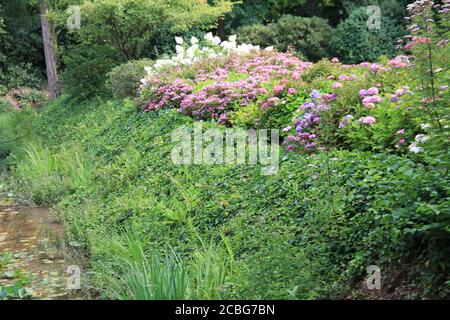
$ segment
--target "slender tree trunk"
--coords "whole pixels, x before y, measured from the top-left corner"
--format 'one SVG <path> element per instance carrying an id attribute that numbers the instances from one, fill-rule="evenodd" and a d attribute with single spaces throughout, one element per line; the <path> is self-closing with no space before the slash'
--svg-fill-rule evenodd
<path id="1" fill-rule="evenodd" d="M 222 40 L 226 40 L 225 22 L 224 18 L 222 18 L 218 21 L 217 34 Z"/>
<path id="2" fill-rule="evenodd" d="M 61 91 L 61 87 L 57 72 L 57 68 L 56 63 L 55 56 L 52 44 L 51 25 L 47 18 L 48 6 L 47 0 L 39 0 L 41 19 L 43 42 L 45 56 L 47 76 L 50 94 L 52 98 L 59 96 Z"/>

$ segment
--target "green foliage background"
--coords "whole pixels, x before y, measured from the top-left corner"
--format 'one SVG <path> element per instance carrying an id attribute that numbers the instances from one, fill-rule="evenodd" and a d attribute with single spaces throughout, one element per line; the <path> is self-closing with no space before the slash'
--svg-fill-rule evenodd
<path id="1" fill-rule="evenodd" d="M 263 47 L 272 46 L 281 51 L 293 50 L 299 54 L 304 56 L 309 61 L 316 61 L 329 54 L 329 37 L 332 32 L 332 28 L 329 25 L 326 20 L 316 17 L 308 18 L 285 15 L 276 22 L 265 26 L 258 24 L 249 26 L 245 26 L 238 30 L 238 38 L 240 42 L 249 43 Z"/>
<path id="2" fill-rule="evenodd" d="M 382 55 L 393 57 L 396 53 L 396 39 L 400 38 L 404 33 L 404 29 L 398 25 L 396 20 L 381 14 L 381 22 L 380 29 L 369 30 L 367 26 L 367 22 L 369 18 L 365 6 L 352 11 L 349 17 L 338 25 L 331 39 L 331 48 L 344 63 L 356 63 L 364 61 L 374 61 Z"/>

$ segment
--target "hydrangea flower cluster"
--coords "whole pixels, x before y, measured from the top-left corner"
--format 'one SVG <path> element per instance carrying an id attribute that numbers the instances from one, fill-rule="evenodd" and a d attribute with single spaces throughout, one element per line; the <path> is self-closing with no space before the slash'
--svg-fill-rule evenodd
<path id="1" fill-rule="evenodd" d="M 297 145 L 302 148 L 301 149 L 300 151 L 305 152 L 313 151 L 317 146 L 317 142 L 313 141 L 316 139 L 316 135 L 312 133 L 305 132 L 301 132 L 294 136 L 288 136 L 287 139 L 288 143 L 287 150 L 291 151 L 296 150 L 296 145 Z"/>
<path id="2" fill-rule="evenodd" d="M 392 96 L 391 95 L 390 101 L 393 102 L 397 102 L 401 96 L 411 93 L 409 86 L 404 86 L 401 88 L 396 90 Z"/>
<path id="3" fill-rule="evenodd" d="M 329 102 L 336 99 L 337 98 L 337 94 L 323 94 L 318 91 L 319 90 L 314 89 L 313 91 L 312 89 L 310 96 L 312 101 L 308 101 L 302 104 L 299 109 L 306 110 L 310 109 L 310 111 L 312 111 L 316 113 L 318 113 L 323 110 L 327 110 L 329 107 Z"/>
<path id="4" fill-rule="evenodd" d="M 396 69 L 403 68 L 408 66 L 408 63 L 406 59 L 401 57 L 397 57 L 393 59 L 389 61 L 388 60 L 388 65 Z"/>
<path id="5" fill-rule="evenodd" d="M 222 124 L 229 117 L 222 116 L 230 111 L 234 101 L 239 101 L 240 106 L 246 106 L 255 99 L 258 93 L 259 84 L 253 78 L 250 78 L 233 82 L 216 82 L 203 88 L 198 92 L 193 92 L 185 96 L 181 102 L 178 110 L 182 113 L 203 119 L 212 118 L 219 119 Z"/>
<path id="6" fill-rule="evenodd" d="M 362 98 L 369 96 L 377 95 L 379 93 L 378 88 L 374 87 L 372 87 L 368 89 L 361 89 L 359 92 L 359 96 Z"/>
<path id="7" fill-rule="evenodd" d="M 228 39 L 228 41 L 222 41 L 219 37 L 215 36 L 214 37 L 211 32 L 204 36 L 206 44 L 201 47 L 198 38 L 192 37 L 190 41 L 191 45 L 187 48 L 183 46 L 184 42 L 183 38 L 179 37 L 175 37 L 176 44 L 176 54 L 169 59 L 158 59 L 153 66 L 145 68 L 148 76 L 141 80 L 142 85 L 145 89 L 150 77 L 156 75 L 159 71 L 165 67 L 170 67 L 182 65 L 191 65 L 196 62 L 206 58 L 212 58 L 225 55 L 233 52 L 239 54 L 243 54 L 260 50 L 260 46 L 254 46 L 250 44 L 238 44 L 236 43 L 237 35 L 231 35 Z M 265 50 L 269 51 L 273 50 L 272 46 L 265 49 Z"/>
<path id="8" fill-rule="evenodd" d="M 338 77 L 339 81 L 351 81 L 357 79 L 357 75 L 353 74 L 352 74 L 348 76 L 346 75 L 341 75 Z"/>
<path id="9" fill-rule="evenodd" d="M 405 131 L 404 127 L 403 129 L 400 129 L 394 134 L 399 137 L 398 140 L 398 141 L 395 145 L 396 148 L 400 148 L 401 146 L 405 145 L 406 141 L 404 137 Z"/>
<path id="10" fill-rule="evenodd" d="M 358 78 L 358 76 L 354 74 L 350 74 L 352 75 L 339 75 L 337 78 L 338 81 L 334 82 L 331 84 L 331 88 L 335 90 L 343 87 L 343 83 L 342 82 L 350 81 L 354 80 Z M 332 75 L 327 77 L 327 80 L 336 80 L 336 77 Z"/>
<path id="11" fill-rule="evenodd" d="M 315 128 L 321 121 L 320 112 L 329 108 L 328 104 L 330 100 L 336 98 L 333 94 L 331 99 L 329 94 L 322 94 L 317 90 L 313 90 L 310 95 L 311 100 L 304 103 L 298 110 L 307 111 L 302 115 L 294 119 L 293 126 L 289 126 L 283 129 L 283 132 L 288 132 L 295 128 L 295 135 L 289 135 L 286 140 L 288 150 L 292 151 L 298 149 L 302 152 L 309 152 L 315 150 L 317 147 L 317 135 L 313 132 Z"/>
<path id="12" fill-rule="evenodd" d="M 368 89 L 363 89 L 359 91 L 359 95 L 362 99 L 362 103 L 365 107 L 370 109 L 375 108 L 375 104 L 381 102 L 382 98 L 377 94 L 379 93 L 378 88 L 374 87 L 372 87 Z"/>
<path id="13" fill-rule="evenodd" d="M 263 110 L 269 107 L 275 106 L 279 105 L 280 101 L 280 98 L 276 97 L 269 97 L 265 102 L 261 104 L 261 109 Z"/>
<path id="14" fill-rule="evenodd" d="M 363 62 L 359 64 L 356 66 L 361 67 L 368 68 L 372 73 L 376 73 L 389 71 L 389 69 L 377 63 Z"/>
<path id="15" fill-rule="evenodd" d="M 343 86 L 342 83 L 338 82 L 335 82 L 331 84 L 331 88 L 333 89 L 337 89 L 342 87 Z"/>
<path id="16" fill-rule="evenodd" d="M 349 114 L 344 117 L 342 121 L 341 120 L 338 126 L 339 128 L 343 128 L 347 126 L 351 120 L 352 121 L 354 118 L 354 116 Z"/>
<path id="17" fill-rule="evenodd" d="M 152 99 L 146 102 L 143 109 L 146 112 L 153 110 L 164 108 L 170 106 L 175 106 L 179 103 L 192 91 L 192 87 L 184 82 L 180 79 L 176 79 L 172 84 L 168 86 L 164 85 L 156 89 L 154 92 Z"/>
<path id="18" fill-rule="evenodd" d="M 297 89 L 287 86 L 288 81 L 297 81 L 301 74 L 312 64 L 301 61 L 290 53 L 280 53 L 270 50 L 262 50 L 257 47 L 249 45 L 235 45 L 236 38 L 232 36 L 228 41 L 221 42 L 210 34 L 206 34 L 205 39 L 222 47 L 221 56 L 208 55 L 213 61 L 217 60 L 216 67 L 211 69 L 198 63 L 184 67 L 186 69 L 193 68 L 197 71 L 194 79 L 183 78 L 185 82 L 179 79 L 172 81 L 152 74 L 146 78 L 145 87 L 151 90 L 151 96 L 143 108 L 146 112 L 157 109 L 166 108 L 176 108 L 179 112 L 202 119 L 216 118 L 221 123 L 226 123 L 228 119 L 228 113 L 238 107 L 244 107 L 253 102 L 259 103 L 262 109 L 282 104 L 281 96 L 286 94 L 295 94 Z M 172 65 L 168 70 L 180 71 L 183 66 Z M 192 38 L 191 42 L 194 48 L 198 49 L 197 38 Z M 267 90 L 266 82 L 274 82 L 272 89 Z M 177 38 L 178 47 L 183 43 L 181 38 Z M 179 52 L 183 52 L 181 48 L 177 47 Z M 180 55 L 178 61 L 183 63 Z"/>
<path id="19" fill-rule="evenodd" d="M 359 124 L 371 125 L 375 123 L 376 123 L 376 118 L 372 116 L 364 116 L 366 117 L 361 117 L 358 121 Z"/>
<path id="20" fill-rule="evenodd" d="M 411 143 L 408 147 L 409 151 L 413 153 L 418 153 L 422 151 L 423 149 L 424 148 L 419 145 L 425 144 L 424 143 L 429 140 L 430 136 L 423 134 L 417 134 L 415 137 L 415 141 Z"/>

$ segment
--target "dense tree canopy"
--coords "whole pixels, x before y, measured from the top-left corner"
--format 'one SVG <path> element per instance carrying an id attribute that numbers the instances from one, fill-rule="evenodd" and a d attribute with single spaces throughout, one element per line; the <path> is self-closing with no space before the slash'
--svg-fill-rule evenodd
<path id="1" fill-rule="evenodd" d="M 0 10 L 0 21 L 3 17 L 4 32 L 0 46 L 0 52 L 7 53 L 9 59 L 22 62 L 28 62 L 36 66 L 43 65 L 42 48 L 42 43 L 40 25 L 39 9 L 36 1 L 26 0 L 9 0 L 2 3 Z"/>
<path id="2" fill-rule="evenodd" d="M 232 5 L 231 1 L 220 0 L 211 5 L 205 0 L 173 0 L 169 1 L 163 0 L 109 0 L 105 1 L 93 0 L 81 1 L 81 28 L 73 31 L 77 35 L 80 42 L 85 43 L 112 45 L 125 60 L 135 59 L 142 56 L 142 51 L 147 42 L 151 41 L 151 36 L 156 34 L 157 30 L 168 30 L 174 33 L 183 33 L 194 26 L 206 29 L 214 27 L 218 19 L 231 9 Z M 54 20 L 59 22 L 59 27 L 63 28 L 69 14 L 63 4 L 67 6 L 68 2 L 60 2 L 53 13 Z"/>
<path id="3" fill-rule="evenodd" d="M 312 16 L 320 16 L 329 19 L 333 24 L 337 23 L 343 12 L 342 1 L 338 0 L 246 0 L 238 4 L 234 7 L 232 12 L 227 15 L 226 24 L 228 31 L 234 30 L 244 25 L 263 24 L 276 21 L 286 14 L 309 17 Z"/>

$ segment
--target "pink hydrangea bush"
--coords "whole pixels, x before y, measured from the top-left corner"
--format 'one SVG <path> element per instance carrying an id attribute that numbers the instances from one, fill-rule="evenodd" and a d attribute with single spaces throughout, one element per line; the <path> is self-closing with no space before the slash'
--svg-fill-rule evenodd
<path id="1" fill-rule="evenodd" d="M 221 57 L 209 58 L 207 67 L 203 67 L 203 61 L 187 66 L 170 66 L 156 77 L 152 76 L 145 81 L 148 98 L 143 108 L 145 112 L 165 108 L 174 108 L 182 113 L 200 119 L 215 119 L 222 123 L 228 123 L 229 113 L 239 108 L 244 108 L 252 103 L 259 102 L 262 110 L 279 104 L 280 96 L 287 94 L 295 94 L 298 90 L 292 86 L 300 85 L 292 83 L 299 80 L 301 74 L 309 67 L 310 63 L 303 62 L 291 54 L 258 50 L 254 49 L 251 53 L 241 54 L 231 54 L 227 57 Z M 192 70 L 196 70 L 194 78 L 188 75 Z M 215 63 L 215 68 L 209 67 Z M 178 77 L 173 79 L 175 73 Z M 289 82 L 291 86 L 285 86 Z"/>

